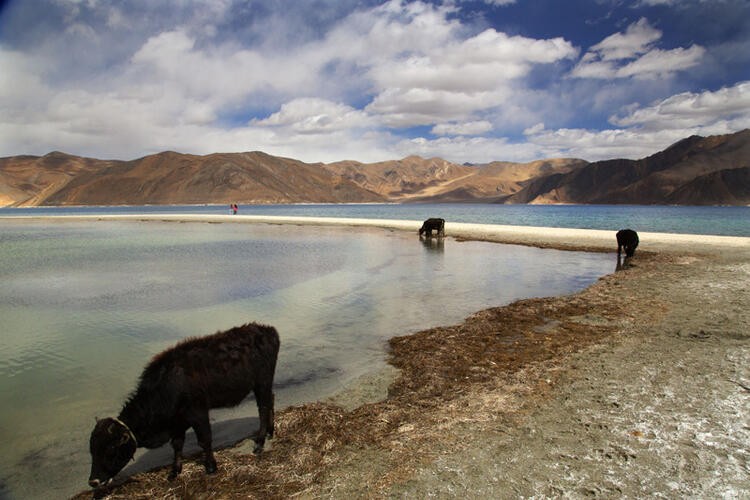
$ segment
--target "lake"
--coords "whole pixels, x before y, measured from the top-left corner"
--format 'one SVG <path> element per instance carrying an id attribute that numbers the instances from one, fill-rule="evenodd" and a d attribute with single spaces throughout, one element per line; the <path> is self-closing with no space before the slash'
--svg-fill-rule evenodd
<path id="1" fill-rule="evenodd" d="M 509 205 L 487 204 L 305 204 L 301 205 L 240 205 L 240 214 L 262 215 L 423 220 L 429 217 L 441 217 L 451 222 L 611 230 L 615 231 L 629 227 L 641 232 L 656 232 L 694 234 L 708 234 L 730 236 L 750 236 L 750 207 L 736 206 L 648 206 L 626 205 Z M 27 215 L 100 214 L 153 213 L 199 213 L 226 214 L 231 213 L 227 205 L 188 205 L 184 206 L 79 207 L 0 208 L 0 216 Z"/>
<path id="2" fill-rule="evenodd" d="M 0 498 L 61 498 L 86 488 L 89 467 L 88 436 L 96 418 L 117 414 L 150 357 L 185 337 L 208 334 L 255 320 L 278 328 L 282 344 L 276 378 L 276 408 L 328 397 L 362 375 L 385 367 L 386 339 L 433 326 L 458 322 L 473 312 L 524 297 L 558 295 L 579 291 L 615 268 L 616 256 L 452 240 L 421 242 L 415 234 L 382 230 L 208 223 L 35 221 L 0 219 L 0 429 Z M 214 421 L 258 415 L 253 401 L 247 401 L 237 410 L 211 413 Z"/>

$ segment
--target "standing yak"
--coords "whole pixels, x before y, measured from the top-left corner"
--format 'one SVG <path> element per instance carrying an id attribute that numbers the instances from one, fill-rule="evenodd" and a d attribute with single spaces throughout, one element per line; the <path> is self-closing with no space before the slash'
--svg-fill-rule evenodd
<path id="1" fill-rule="evenodd" d="M 428 218 L 423 224 L 419 231 L 419 236 L 426 234 L 427 238 L 432 236 L 432 231 L 436 230 L 439 237 L 444 235 L 444 230 L 445 220 L 441 218 Z"/>
<path id="2" fill-rule="evenodd" d="M 274 400 L 272 386 L 280 343 L 275 327 L 250 323 L 204 337 L 187 339 L 155 356 L 143 371 L 137 389 L 130 396 L 117 417 L 98 420 L 89 440 L 92 463 L 89 483 L 94 489 L 106 484 L 130 461 L 138 447 L 158 448 L 170 440 L 174 451 L 174 459 L 168 479 L 173 479 L 182 471 L 182 452 L 186 430 L 192 426 L 204 454 L 206 473 L 214 473 L 217 467 L 212 448 L 212 435 L 209 417 L 209 409 L 237 406 L 253 389 L 259 411 L 260 427 L 254 437 L 256 454 L 262 451 L 266 436 L 272 437 L 274 430 Z"/>
<path id="3" fill-rule="evenodd" d="M 618 247 L 618 260 L 624 247 L 626 257 L 632 257 L 639 243 L 639 238 L 637 233 L 631 229 L 624 229 L 617 232 L 616 236 Z"/>

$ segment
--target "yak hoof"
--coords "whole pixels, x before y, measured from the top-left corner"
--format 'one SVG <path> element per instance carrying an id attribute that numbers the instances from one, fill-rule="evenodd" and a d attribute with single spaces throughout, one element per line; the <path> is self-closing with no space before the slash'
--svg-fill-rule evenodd
<path id="1" fill-rule="evenodd" d="M 215 459 L 214 461 L 208 462 L 205 465 L 205 469 L 207 474 L 213 474 L 217 472 L 217 465 Z"/>
<path id="2" fill-rule="evenodd" d="M 182 468 L 181 464 L 180 466 L 173 466 L 170 471 L 168 475 L 168 480 L 171 481 L 175 480 L 177 476 L 181 473 L 182 469 Z"/>

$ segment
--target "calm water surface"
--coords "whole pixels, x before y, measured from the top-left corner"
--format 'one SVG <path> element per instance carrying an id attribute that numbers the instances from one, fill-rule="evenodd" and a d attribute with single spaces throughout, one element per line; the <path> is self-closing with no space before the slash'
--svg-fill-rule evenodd
<path id="1" fill-rule="evenodd" d="M 282 344 L 276 380 L 277 408 L 328 396 L 363 374 L 384 367 L 386 339 L 435 325 L 455 323 L 481 308 L 504 304 L 521 297 L 557 295 L 579 290 L 615 268 L 615 255 L 568 252 L 447 239 L 441 245 L 421 243 L 416 235 L 389 231 L 254 225 L 144 222 L 41 222 L 7 219 L 0 221 L 0 413 L 0 498 L 61 498 L 86 488 L 89 464 L 88 437 L 96 416 L 116 415 L 150 357 L 186 336 L 203 335 L 251 321 L 273 324 L 280 332 Z M 211 414 L 216 421 L 257 414 L 253 401 L 236 410 Z M 247 436 L 255 427 L 242 430 Z"/>
<path id="2" fill-rule="evenodd" d="M 508 205 L 486 204 L 372 204 L 352 205 L 330 204 L 313 204 L 309 205 L 240 205 L 240 214 L 295 216 L 422 220 L 437 216 L 453 222 L 590 229 L 617 230 L 628 227 L 645 232 L 656 232 L 737 236 L 750 236 L 750 206 L 650 206 L 628 205 Z M 62 207 L 0 208 L 0 215 L 51 215 L 85 213 L 95 214 L 118 213 L 230 213 L 227 206 L 187 206 L 104 207 Z"/>

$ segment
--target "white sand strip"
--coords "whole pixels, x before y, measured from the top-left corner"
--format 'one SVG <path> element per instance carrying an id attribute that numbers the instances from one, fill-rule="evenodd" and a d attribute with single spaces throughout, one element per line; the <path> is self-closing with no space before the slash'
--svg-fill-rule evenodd
<path id="1" fill-rule="evenodd" d="M 581 249 L 601 251 L 617 251 L 615 236 L 616 231 L 485 224 L 446 222 L 445 232 L 447 236 L 456 238 L 567 249 Z M 48 221 L 52 220 L 69 221 L 114 221 L 118 220 L 133 221 L 196 222 L 227 223 L 254 223 L 323 226 L 368 227 L 405 231 L 417 232 L 423 221 L 408 220 L 274 216 L 197 214 L 118 214 L 112 215 L 17 216 L 0 217 L 0 220 L 38 219 Z M 730 249 L 750 252 L 750 237 L 745 237 L 639 232 L 640 242 L 639 250 L 684 253 L 715 253 Z"/>

